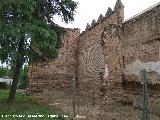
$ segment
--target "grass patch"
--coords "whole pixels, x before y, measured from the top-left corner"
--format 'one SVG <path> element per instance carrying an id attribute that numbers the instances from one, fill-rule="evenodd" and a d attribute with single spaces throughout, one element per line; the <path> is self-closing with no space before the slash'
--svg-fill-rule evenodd
<path id="1" fill-rule="evenodd" d="M 21 95 L 23 94 L 19 91 L 17 91 L 15 102 L 11 105 L 7 105 L 6 102 L 7 98 L 9 94 L 9 90 L 0 89 L 0 120 L 52 120 L 64 120 L 64 118 L 60 116 L 58 112 L 56 112 L 56 110 L 52 108 L 52 109 L 48 107 L 40 105 L 41 104 L 36 103 L 31 96 L 29 96 Z M 52 117 L 47 115 L 59 115 L 59 117 L 51 118 Z M 40 117 L 41 116 L 30 117 L 30 115 L 43 115 Z M 24 115 L 21 117 L 17 117 L 17 115 Z M 7 117 L 6 116 L 6 115 L 12 115 Z"/>

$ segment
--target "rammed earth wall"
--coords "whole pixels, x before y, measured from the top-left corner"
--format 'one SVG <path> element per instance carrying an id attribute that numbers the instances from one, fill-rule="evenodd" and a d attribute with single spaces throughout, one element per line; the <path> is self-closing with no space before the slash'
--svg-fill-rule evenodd
<path id="1" fill-rule="evenodd" d="M 75 74 L 78 84 L 78 88 L 79 92 L 84 91 L 90 94 L 99 90 L 100 85 L 114 85 L 121 84 L 125 81 L 140 81 L 139 74 L 140 70 L 146 68 L 149 75 L 149 79 L 151 83 L 160 83 L 160 3 L 159 3 L 128 20 L 124 21 L 124 7 L 120 0 L 117 0 L 114 10 L 108 9 L 108 10 L 104 18 L 101 14 L 97 22 L 93 20 L 91 25 L 88 24 L 85 31 L 80 34 L 79 29 L 67 29 L 68 34 L 64 36 L 63 41 L 63 46 L 60 50 L 59 57 L 54 61 L 49 62 L 45 65 L 33 65 L 30 69 L 30 80 L 29 85 L 31 90 L 36 92 L 38 83 L 40 84 L 39 91 L 43 91 L 43 89 L 50 85 L 54 88 L 60 89 L 64 88 L 64 89 L 71 85 L 71 76 Z M 102 81 L 99 73 L 104 73 Z"/>
<path id="2" fill-rule="evenodd" d="M 160 82 L 160 4 L 158 4 L 153 7 L 150 8 L 144 12 L 139 15 L 132 18 L 122 23 L 121 39 L 123 52 L 124 60 L 124 67 L 125 65 L 124 71 L 127 80 L 137 80 L 139 81 L 138 77 L 139 75 L 140 69 L 145 68 L 149 74 L 149 78 L 150 82 Z"/>
<path id="3" fill-rule="evenodd" d="M 79 29 L 67 29 L 66 28 L 67 32 L 64 36 L 62 36 L 63 41 L 62 42 L 62 47 L 59 52 L 59 55 L 57 59 L 48 63 L 42 64 L 43 63 L 35 64 L 31 65 L 30 68 L 29 77 L 30 75 L 29 86 L 31 90 L 31 91 L 36 92 L 38 89 L 38 92 L 43 92 L 43 89 L 55 88 L 56 89 L 63 89 L 70 88 L 72 84 L 71 77 L 76 70 L 77 62 L 76 58 L 77 50 L 77 41 L 76 39 L 78 35 L 79 37 L 80 31 Z"/>

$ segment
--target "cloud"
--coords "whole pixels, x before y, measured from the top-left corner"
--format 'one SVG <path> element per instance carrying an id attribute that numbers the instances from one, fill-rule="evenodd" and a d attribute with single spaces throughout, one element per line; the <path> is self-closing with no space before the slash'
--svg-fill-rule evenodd
<path id="1" fill-rule="evenodd" d="M 55 22 L 62 26 L 69 28 L 81 28 L 79 29 L 84 30 L 86 26 L 87 23 L 91 23 L 93 19 L 95 19 L 97 20 L 100 14 L 105 14 L 109 6 L 110 7 L 113 9 L 116 2 L 116 0 L 83 0 L 76 0 L 76 2 L 80 2 L 79 3 L 76 15 L 75 16 L 75 21 L 71 23 L 67 24 L 62 23 L 60 18 L 55 17 Z M 123 3 L 125 7 L 125 19 L 127 19 L 137 14 L 145 9 L 146 9 L 151 6 L 159 2 L 159 0 L 122 0 Z"/>

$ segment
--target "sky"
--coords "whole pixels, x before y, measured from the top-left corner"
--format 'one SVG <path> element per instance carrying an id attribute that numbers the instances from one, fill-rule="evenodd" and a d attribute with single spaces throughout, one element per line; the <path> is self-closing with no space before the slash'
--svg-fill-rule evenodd
<path id="1" fill-rule="evenodd" d="M 97 20 L 100 14 L 106 15 L 105 14 L 107 10 L 109 6 L 110 7 L 113 9 L 114 9 L 115 4 L 117 0 L 72 0 L 79 3 L 76 12 L 75 17 L 74 15 L 75 20 L 74 22 L 67 24 L 66 24 L 63 22 L 61 22 L 61 18 L 60 17 L 56 17 L 55 16 L 54 21 L 61 26 L 68 28 L 80 28 L 82 32 L 83 31 L 84 31 L 87 24 L 87 23 L 91 24 L 92 20 L 95 19 Z M 159 2 L 160 2 L 160 0 L 121 0 L 125 7 L 124 12 L 124 18 L 125 20 L 128 19 L 133 16 L 137 14 L 150 7 Z"/>

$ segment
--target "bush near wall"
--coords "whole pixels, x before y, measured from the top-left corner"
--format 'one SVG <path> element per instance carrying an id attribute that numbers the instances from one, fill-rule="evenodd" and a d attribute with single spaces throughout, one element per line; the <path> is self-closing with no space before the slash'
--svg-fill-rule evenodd
<path id="1" fill-rule="evenodd" d="M 9 84 L 8 86 L 6 82 L 0 82 L 0 89 L 8 89 L 9 88 Z"/>

